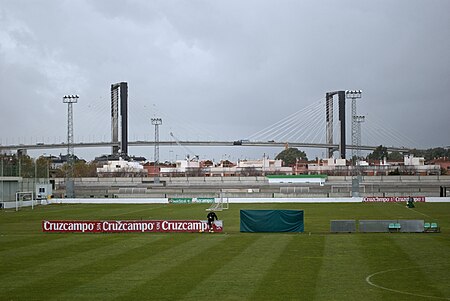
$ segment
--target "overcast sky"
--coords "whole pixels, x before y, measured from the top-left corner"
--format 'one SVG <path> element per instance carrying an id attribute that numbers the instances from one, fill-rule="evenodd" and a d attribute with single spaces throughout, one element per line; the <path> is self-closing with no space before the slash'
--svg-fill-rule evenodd
<path id="1" fill-rule="evenodd" d="M 110 84 L 124 81 L 129 82 L 130 140 L 153 139 L 154 130 L 150 123 L 150 117 L 162 117 L 161 139 L 168 139 L 171 131 L 181 140 L 242 139 L 324 98 L 327 91 L 363 89 L 363 97 L 358 103 L 358 113 L 366 115 L 367 127 L 372 119 L 399 132 L 422 148 L 450 146 L 450 0 L 329 1 L 245 0 L 228 1 L 69 0 L 0 0 L 0 144 L 20 144 L 67 141 L 67 106 L 61 102 L 64 94 L 80 94 L 79 103 L 74 105 L 74 132 L 76 141 L 110 140 Z M 207 156 L 238 158 L 261 157 L 265 151 L 271 156 L 282 150 L 203 149 L 197 151 Z M 188 150 L 163 148 L 161 160 L 179 158 Z M 110 149 L 75 150 L 82 157 L 92 158 Z M 152 158 L 154 152 L 149 148 L 134 148 L 130 153 Z M 379 143 L 365 137 L 363 127 L 363 144 Z M 326 115 L 323 108 L 320 124 Z"/>

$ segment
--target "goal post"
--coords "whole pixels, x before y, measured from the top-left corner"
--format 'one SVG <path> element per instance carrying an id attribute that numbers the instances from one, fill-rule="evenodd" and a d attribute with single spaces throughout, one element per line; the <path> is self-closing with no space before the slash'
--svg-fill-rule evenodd
<path id="1" fill-rule="evenodd" d="M 16 211 L 20 210 L 18 209 L 25 206 L 31 203 L 31 206 L 33 210 L 34 208 L 34 203 L 35 201 L 33 192 L 16 192 L 16 196 L 15 200 L 16 206 Z"/>
<path id="2" fill-rule="evenodd" d="M 225 199 L 223 192 L 220 192 L 220 197 L 218 198 L 214 198 L 214 201 L 208 209 L 205 210 L 207 211 L 220 211 L 224 210 L 229 209 L 229 199 L 227 196 Z"/>

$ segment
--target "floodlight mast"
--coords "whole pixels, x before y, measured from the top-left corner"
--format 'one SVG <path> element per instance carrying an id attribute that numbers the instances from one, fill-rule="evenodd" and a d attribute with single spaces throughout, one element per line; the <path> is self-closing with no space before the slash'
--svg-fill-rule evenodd
<path id="1" fill-rule="evenodd" d="M 159 183 L 159 171 L 158 167 L 159 163 L 159 126 L 162 125 L 162 119 L 160 118 L 151 118 L 151 122 L 155 127 L 155 140 L 154 159 L 154 166 L 156 174 L 154 178 L 154 182 L 157 183 Z"/>
<path id="2" fill-rule="evenodd" d="M 351 113 L 352 122 L 351 126 L 352 138 L 352 144 L 353 146 L 357 146 L 358 138 L 357 132 L 358 126 L 357 116 L 356 103 L 356 99 L 362 98 L 361 97 L 362 91 L 360 90 L 347 90 L 345 93 L 347 99 L 351 99 Z M 355 166 L 356 164 L 355 155 L 357 155 L 358 151 L 357 149 L 353 148 L 352 149 L 352 159 Z"/>
<path id="3" fill-rule="evenodd" d="M 360 181 L 359 166 L 359 162 L 361 138 L 361 134 L 360 125 L 364 120 L 364 116 L 357 116 L 356 103 L 356 99 L 360 99 L 362 96 L 362 90 L 346 90 L 345 93 L 347 99 L 351 99 L 352 115 L 351 113 L 352 123 L 351 129 L 352 133 L 352 146 L 353 144 L 352 153 L 352 197 L 359 197 L 359 185 Z"/>
<path id="4" fill-rule="evenodd" d="M 326 143 L 332 145 L 333 143 L 333 126 L 334 118 L 333 113 L 334 115 L 333 108 L 333 96 L 339 93 L 336 91 L 334 92 L 327 92 L 326 95 Z M 332 159 L 334 150 L 331 146 L 329 149 L 328 147 L 328 153 L 327 157 Z"/>
<path id="5" fill-rule="evenodd" d="M 74 148 L 73 143 L 74 145 L 73 136 L 74 138 L 73 131 L 73 104 L 78 102 L 79 95 L 65 95 L 63 98 L 63 103 L 68 103 L 68 113 L 67 136 L 67 161 L 68 167 L 66 173 L 66 195 L 69 199 L 75 197 L 74 190 L 73 174 L 74 168 Z"/>

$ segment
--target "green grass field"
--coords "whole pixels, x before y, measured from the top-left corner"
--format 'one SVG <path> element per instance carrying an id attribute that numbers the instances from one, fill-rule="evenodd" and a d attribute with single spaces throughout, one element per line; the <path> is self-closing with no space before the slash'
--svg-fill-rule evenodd
<path id="1" fill-rule="evenodd" d="M 360 203 L 356 204 L 230 204 L 230 209 L 217 214 L 224 222 L 224 233 L 204 233 L 74 234 L 42 233 L 41 224 L 42 219 L 59 220 L 194 219 L 205 219 L 207 205 L 54 205 L 26 208 L 18 212 L 0 210 L 0 300 L 265 300 L 450 300 L 450 203 L 419 203 L 415 209 L 406 209 L 404 204 L 388 203 Z M 305 232 L 301 234 L 289 233 L 239 233 L 239 209 L 303 209 L 305 213 Z M 439 222 L 442 233 L 371 233 L 329 234 L 329 226 L 332 219 L 420 219 Z"/>

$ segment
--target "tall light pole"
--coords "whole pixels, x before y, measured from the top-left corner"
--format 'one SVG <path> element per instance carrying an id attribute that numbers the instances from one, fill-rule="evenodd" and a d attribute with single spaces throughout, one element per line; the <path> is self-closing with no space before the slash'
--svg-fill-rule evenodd
<path id="1" fill-rule="evenodd" d="M 356 123 L 356 132 L 355 130 L 356 138 L 356 144 L 353 145 L 356 146 L 356 164 L 359 168 L 360 164 L 361 154 L 361 122 L 362 124 L 365 120 L 365 116 L 359 115 L 353 117 Z"/>
<path id="2" fill-rule="evenodd" d="M 352 112 L 351 116 L 352 120 L 352 124 L 351 128 L 352 134 L 352 146 L 353 144 L 352 153 L 352 197 L 359 197 L 359 181 L 360 183 L 358 168 L 357 164 L 358 159 L 357 157 L 359 153 L 358 141 L 362 140 L 360 136 L 360 131 L 358 136 L 358 128 L 360 129 L 360 123 L 364 120 L 357 116 L 356 103 L 356 99 L 360 99 L 362 96 L 362 90 L 347 90 L 345 93 L 347 99 L 351 99 L 351 108 Z"/>
<path id="3" fill-rule="evenodd" d="M 158 167 L 159 161 L 159 126 L 162 125 L 162 119 L 160 118 L 151 118 L 151 122 L 155 127 L 155 140 L 154 159 L 154 167 L 156 174 L 154 178 L 154 183 L 159 183 L 159 171 Z"/>
<path id="4" fill-rule="evenodd" d="M 334 136 L 333 129 L 334 118 L 333 113 L 333 95 L 337 94 L 339 92 L 327 92 L 326 95 L 326 143 L 331 145 L 332 143 L 333 145 L 333 134 Z M 333 156 L 334 149 L 332 148 L 328 148 L 327 158 L 332 158 Z"/>
<path id="5" fill-rule="evenodd" d="M 75 197 L 74 190 L 73 172 L 74 170 L 74 149 L 73 142 L 74 144 L 73 137 L 74 137 L 73 132 L 73 103 L 77 103 L 79 96 L 77 95 L 65 95 L 63 98 L 63 103 L 68 103 L 68 113 L 67 136 L 67 160 L 68 168 L 66 174 L 66 195 L 69 199 Z"/>
<path id="6" fill-rule="evenodd" d="M 3 161 L 4 161 L 3 155 L 1 158 L 1 176 L 2 192 L 1 196 L 2 200 L 2 205 L 4 208 L 4 181 L 3 179 L 4 175 L 3 171 L 4 165 Z"/>

